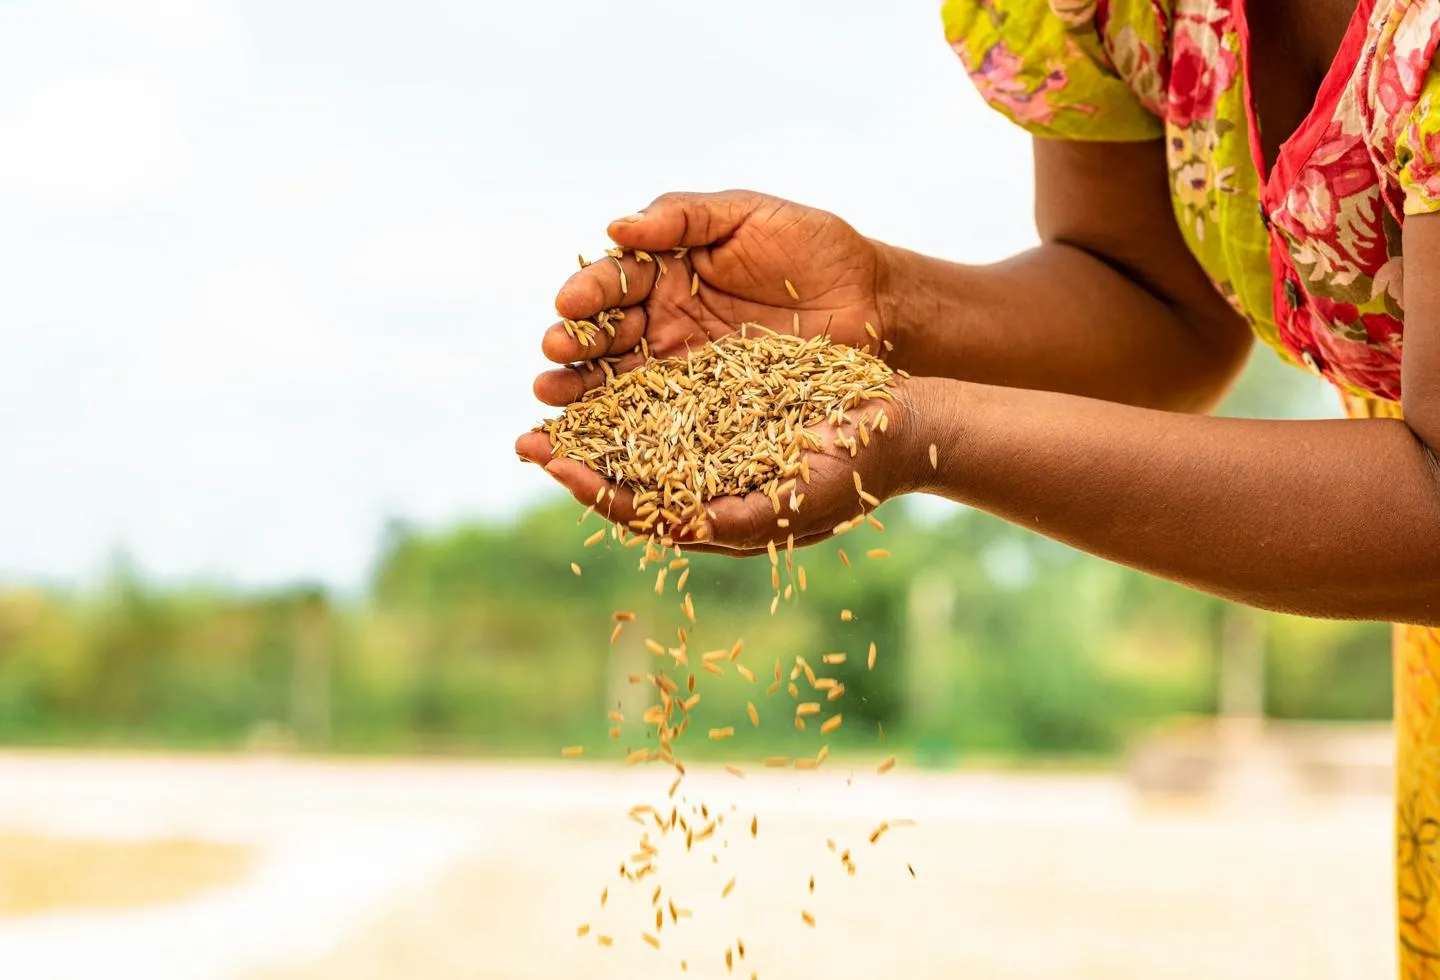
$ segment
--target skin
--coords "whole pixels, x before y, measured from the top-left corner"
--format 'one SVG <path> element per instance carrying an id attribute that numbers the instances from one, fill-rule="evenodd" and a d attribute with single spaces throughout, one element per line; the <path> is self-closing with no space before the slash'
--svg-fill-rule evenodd
<path id="1" fill-rule="evenodd" d="M 664 196 L 637 218 L 611 224 L 616 243 L 653 251 L 688 244 L 684 271 L 651 290 L 654 274 L 637 266 L 622 297 L 613 261 L 572 276 L 556 299 L 561 314 L 575 319 L 619 302 L 634 310 L 616 346 L 633 346 L 643 328 L 656 354 L 676 353 L 744 318 L 784 327 L 798 309 L 803 331 L 863 345 L 867 320 L 895 345 L 889 361 L 918 375 L 899 383 L 888 436 L 854 458 L 831 451 L 816 455 L 802 513 L 786 515 L 799 545 L 823 539 L 860 509 L 851 471 L 880 499 L 924 491 L 972 505 L 1097 555 L 1252 606 L 1317 617 L 1374 619 L 1440 625 L 1440 216 L 1410 217 L 1404 228 L 1406 339 L 1403 379 L 1405 419 L 1295 422 L 1205 418 L 1241 367 L 1251 342 L 1245 325 L 1213 292 L 1173 226 L 1162 145 L 1035 142 L 1039 247 L 995 266 L 975 267 L 942 262 L 866 239 L 834 216 L 749 192 Z M 1339 43 L 1353 5 L 1327 0 L 1302 9 L 1292 0 L 1250 5 L 1257 64 L 1291 64 L 1295 71 L 1257 71 L 1254 95 L 1268 133 L 1294 131 Z M 783 537 L 768 499 L 716 500 L 705 536 L 692 548 L 748 555 Z M 552 459 L 544 434 L 528 433 L 516 446 L 588 505 L 602 483 L 579 462 Z M 537 378 L 536 394 L 550 405 L 570 402 L 596 379 L 567 368 Z M 545 354 L 563 363 L 585 356 L 563 331 L 553 327 L 544 340 Z M 611 519 L 631 518 L 623 489 L 610 506 Z M 691 271 L 702 277 L 699 297 L 688 297 Z M 792 301 L 782 284 L 788 275 L 801 298 Z M 928 463 L 931 444 L 938 447 L 939 467 Z"/>

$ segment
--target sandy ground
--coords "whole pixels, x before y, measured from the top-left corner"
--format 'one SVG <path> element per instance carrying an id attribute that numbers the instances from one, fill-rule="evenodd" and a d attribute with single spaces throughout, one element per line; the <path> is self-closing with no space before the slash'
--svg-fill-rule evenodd
<path id="1" fill-rule="evenodd" d="M 748 955 L 733 975 L 769 978 L 984 978 L 1362 980 L 1393 976 L 1388 803 L 1375 797 L 1306 804 L 1277 801 L 1203 809 L 1143 805 L 1110 778 L 892 774 L 752 774 L 742 782 L 720 773 L 697 773 L 682 791 L 728 817 L 722 831 L 687 855 L 678 839 L 660 838 L 659 874 L 636 886 L 619 880 L 617 864 L 635 851 L 641 829 L 624 816 L 632 804 L 664 800 L 664 775 L 586 766 L 355 764 L 0 756 L 0 829 L 138 836 L 182 833 L 250 843 L 262 854 L 250 882 L 187 903 L 97 915 L 45 916 L 0 924 L 0 975 L 34 977 L 105 976 L 290 980 L 302 978 L 534 978 L 672 976 L 725 977 L 724 950 L 743 937 Z M 655 883 L 694 916 L 665 924 L 657 952 L 639 939 L 653 924 Z M 916 819 L 871 845 L 866 838 L 880 820 Z M 826 839 L 853 850 L 857 873 L 847 877 Z M 719 893 L 732 875 L 737 885 L 727 900 Z M 612 949 L 595 943 L 600 932 L 614 936 Z M 802 909 L 815 915 L 816 929 L 801 923 Z M 749 837 L 750 816 L 759 817 L 759 837 Z"/>

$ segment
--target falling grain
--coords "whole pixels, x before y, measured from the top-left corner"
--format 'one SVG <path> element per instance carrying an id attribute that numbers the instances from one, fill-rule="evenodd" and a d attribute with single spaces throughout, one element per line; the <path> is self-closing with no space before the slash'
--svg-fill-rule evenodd
<path id="1" fill-rule="evenodd" d="M 576 757 L 582 755 L 584 751 L 584 746 L 569 746 L 562 748 L 562 756 L 567 757 Z"/>
<path id="2" fill-rule="evenodd" d="M 837 665 L 845 663 L 847 659 L 847 654 L 843 652 L 838 652 L 834 653 L 827 653 L 822 656 L 822 662 L 831 665 Z"/>
<path id="3" fill-rule="evenodd" d="M 609 947 L 613 945 L 613 940 L 609 935 L 597 934 L 597 941 L 600 946 Z"/>
<path id="4" fill-rule="evenodd" d="M 753 726 L 758 728 L 760 723 L 757 707 L 753 703 L 747 701 L 747 712 L 751 721 Z"/>
<path id="5" fill-rule="evenodd" d="M 814 928 L 816 924 L 815 918 L 810 912 L 802 910 L 801 915 L 802 920 L 807 927 Z"/>
<path id="6" fill-rule="evenodd" d="M 843 548 L 838 549 L 838 554 L 841 561 L 847 568 L 851 567 L 849 558 Z"/>
<path id="7" fill-rule="evenodd" d="M 726 772 L 735 777 L 742 779 L 746 777 L 743 770 L 733 765 L 727 765 L 724 767 Z"/>
<path id="8" fill-rule="evenodd" d="M 938 470 L 938 449 L 937 445 L 932 443 L 929 447 L 929 458 L 932 468 Z"/>
<path id="9" fill-rule="evenodd" d="M 790 761 L 788 757 L 782 756 L 767 757 L 763 761 L 763 766 L 767 768 L 783 768 L 788 766 Z"/>
<path id="10" fill-rule="evenodd" d="M 755 679 L 753 673 L 745 665 L 736 663 L 735 668 L 738 675 L 748 683 L 753 683 Z"/>
<path id="11" fill-rule="evenodd" d="M 848 609 L 843 609 L 840 614 L 840 619 L 845 622 L 849 622 L 853 620 L 853 611 Z"/>
<path id="12" fill-rule="evenodd" d="M 876 770 L 878 774 L 884 774 L 889 772 L 896 766 L 896 757 L 892 756 L 887 758 L 878 765 Z"/>
<path id="13" fill-rule="evenodd" d="M 647 944 L 658 950 L 660 949 L 660 942 L 658 938 L 647 933 L 642 932 L 641 937 Z"/>
<path id="14" fill-rule="evenodd" d="M 591 534 L 584 542 L 584 547 L 590 547 L 602 541 L 607 533 L 606 529 L 601 529 Z"/>
<path id="15" fill-rule="evenodd" d="M 690 286 L 690 296 L 693 297 L 698 294 L 700 283 L 698 273 L 693 273 Z"/>
<path id="16" fill-rule="evenodd" d="M 728 897 L 734 889 L 736 882 L 736 878 L 732 876 L 722 889 L 721 895 L 722 899 Z"/>
<path id="17" fill-rule="evenodd" d="M 799 300 L 799 295 L 791 281 L 785 278 L 784 283 L 787 292 L 792 300 Z"/>
<path id="18" fill-rule="evenodd" d="M 733 726 L 728 726 L 721 728 L 714 728 L 710 729 L 708 735 L 710 739 L 716 741 L 726 739 L 734 736 L 734 730 Z"/>
<path id="19" fill-rule="evenodd" d="M 843 719 L 843 715 L 836 714 L 821 724 L 821 732 L 828 735 L 840 727 Z"/>
<path id="20" fill-rule="evenodd" d="M 889 558 L 891 553 L 888 549 L 871 549 L 867 551 L 867 557 L 871 559 L 880 560 Z"/>
<path id="21" fill-rule="evenodd" d="M 570 565 L 571 570 L 574 575 L 578 577 L 582 575 L 582 569 L 578 563 L 572 562 Z"/>
<path id="22" fill-rule="evenodd" d="M 869 645 L 867 661 L 867 669 L 873 670 L 875 666 L 877 654 L 877 649 L 876 644 L 872 641 Z"/>

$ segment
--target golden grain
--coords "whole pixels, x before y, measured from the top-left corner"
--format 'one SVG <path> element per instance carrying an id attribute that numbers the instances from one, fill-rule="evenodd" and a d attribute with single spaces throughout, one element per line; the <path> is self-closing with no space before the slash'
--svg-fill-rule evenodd
<path id="1" fill-rule="evenodd" d="M 784 284 L 787 292 L 790 296 L 792 300 L 799 300 L 798 292 L 790 280 L 785 279 Z"/>
<path id="2" fill-rule="evenodd" d="M 845 622 L 849 622 L 853 620 L 854 615 L 852 610 L 847 609 L 843 609 L 840 614 L 840 619 Z"/>
<path id="3" fill-rule="evenodd" d="M 876 770 L 878 774 L 885 774 L 892 770 L 896 764 L 896 757 L 892 756 L 887 758 L 878 765 Z"/>
<path id="4" fill-rule="evenodd" d="M 753 703 L 747 701 L 747 712 L 754 727 L 759 727 L 760 722 L 759 719 L 758 711 Z"/>
<path id="5" fill-rule="evenodd" d="M 932 468 L 938 470 L 938 447 L 932 443 L 929 447 L 929 458 Z"/>
<path id="6" fill-rule="evenodd" d="M 584 746 L 570 746 L 562 748 L 562 756 L 567 757 L 575 757 L 584 753 Z"/>
<path id="7" fill-rule="evenodd" d="M 844 715 L 836 714 L 825 721 L 821 726 L 821 732 L 828 735 L 840 727 Z"/>

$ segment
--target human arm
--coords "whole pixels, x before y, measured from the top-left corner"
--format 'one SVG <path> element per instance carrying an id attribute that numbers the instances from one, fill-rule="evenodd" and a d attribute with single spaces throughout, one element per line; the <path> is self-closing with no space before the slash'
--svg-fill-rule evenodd
<path id="1" fill-rule="evenodd" d="M 883 499 L 909 492 L 931 492 L 987 511 L 1082 550 L 1243 604 L 1321 618 L 1388 620 L 1440 627 L 1440 215 L 1410 217 L 1404 232 L 1410 271 L 1404 288 L 1407 316 L 1403 387 L 1406 420 L 1251 421 L 1200 417 L 1056 393 L 919 377 L 900 382 L 889 438 L 846 462 L 822 488 L 806 487 L 804 514 L 785 514 L 799 541 L 823 539 L 840 513 L 860 509 L 843 466 L 861 469 L 866 487 Z M 718 509 L 703 548 L 745 554 L 775 535 L 774 516 L 765 500 Z M 555 475 L 583 497 L 589 476 L 563 465 Z M 932 469 L 928 447 L 935 445 L 938 466 Z"/>
<path id="2" fill-rule="evenodd" d="M 604 378 L 581 358 L 628 353 L 644 335 L 652 352 L 665 356 L 729 332 L 746 319 L 788 331 L 798 315 L 802 336 L 827 332 L 836 341 L 883 350 L 889 363 L 912 373 L 1063 392 L 1176 410 L 1205 410 L 1216 404 L 1239 369 L 1251 342 L 1248 328 L 1213 289 L 1184 244 L 1171 211 L 1162 143 L 1089 143 L 1035 140 L 1037 247 L 995 265 L 964 265 L 927 257 L 864 237 L 835 215 L 748 191 L 664 195 L 637 217 L 612 223 L 608 232 L 617 243 L 661 257 L 668 272 L 633 256 L 599 262 L 571 276 L 557 296 L 557 311 L 573 320 L 591 316 L 617 306 L 628 311 L 613 340 L 602 335 L 597 348 L 585 349 L 557 323 L 541 342 L 547 358 L 576 366 L 547 372 L 536 380 L 535 393 L 547 404 L 564 405 Z M 796 299 L 787 295 L 786 279 L 798 288 Z"/>

